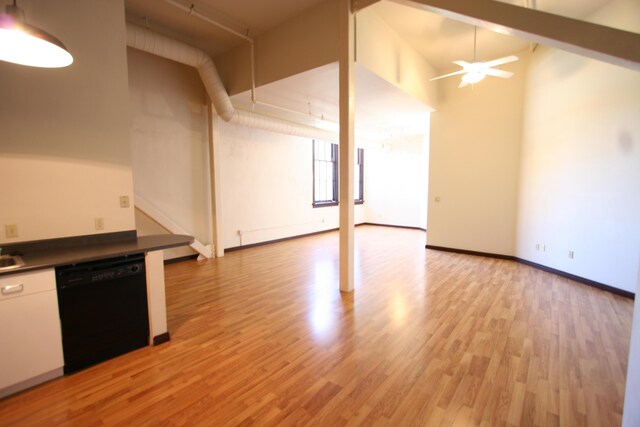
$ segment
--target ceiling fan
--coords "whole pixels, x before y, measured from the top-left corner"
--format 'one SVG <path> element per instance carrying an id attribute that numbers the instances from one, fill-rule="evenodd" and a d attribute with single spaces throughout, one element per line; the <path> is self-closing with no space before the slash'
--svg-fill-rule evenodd
<path id="1" fill-rule="evenodd" d="M 454 61 L 452 62 L 462 67 L 462 70 L 432 78 L 431 81 L 457 75 L 462 75 L 461 82 L 458 87 L 464 87 L 470 84 L 472 85 L 479 82 L 484 79 L 487 75 L 502 78 L 509 78 L 513 76 L 512 72 L 502 70 L 493 68 L 504 64 L 516 61 L 520 58 L 514 55 L 508 56 L 484 62 L 480 62 L 476 61 L 476 45 L 477 27 L 474 27 L 474 49 L 473 62 L 469 63 L 461 60 Z"/>

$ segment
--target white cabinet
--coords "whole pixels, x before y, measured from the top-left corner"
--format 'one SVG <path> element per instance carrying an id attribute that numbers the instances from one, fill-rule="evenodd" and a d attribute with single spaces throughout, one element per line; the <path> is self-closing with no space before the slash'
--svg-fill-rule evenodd
<path id="1" fill-rule="evenodd" d="M 63 360 L 62 343 L 54 268 L 27 273 L 0 275 L 0 398 L 58 376 L 62 375 Z"/>

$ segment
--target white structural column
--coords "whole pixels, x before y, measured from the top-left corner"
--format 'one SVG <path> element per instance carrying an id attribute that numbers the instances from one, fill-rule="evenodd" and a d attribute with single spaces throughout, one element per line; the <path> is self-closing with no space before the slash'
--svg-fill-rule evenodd
<path id="1" fill-rule="evenodd" d="M 638 405 L 638 397 L 640 394 L 640 302 L 638 298 L 640 294 L 640 270 L 638 276 L 638 283 L 634 308 L 628 363 L 625 398 L 623 414 L 622 427 L 635 427 L 640 426 L 640 405 Z"/>
<path id="2" fill-rule="evenodd" d="M 355 52 L 354 17 L 351 7 L 351 0 L 340 0 L 339 5 L 339 117 L 340 124 L 339 145 L 339 205 L 340 219 L 339 223 L 340 257 L 340 291 L 345 292 L 352 292 L 354 288 L 354 125 L 355 81 Z"/>
<path id="3" fill-rule="evenodd" d="M 212 104 L 210 104 L 208 110 L 209 144 L 209 158 L 210 184 L 212 224 L 213 239 L 216 257 L 224 257 L 223 223 L 222 214 L 222 199 L 221 195 L 222 189 L 221 181 L 220 148 L 219 122 L 220 120 L 215 112 Z"/>

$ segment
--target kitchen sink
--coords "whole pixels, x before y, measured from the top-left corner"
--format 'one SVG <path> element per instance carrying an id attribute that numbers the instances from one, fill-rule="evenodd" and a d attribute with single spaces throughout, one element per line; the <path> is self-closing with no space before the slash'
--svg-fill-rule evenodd
<path id="1" fill-rule="evenodd" d="M 25 264 L 20 256 L 2 255 L 0 258 L 0 272 L 3 271 L 19 268 L 24 266 Z"/>

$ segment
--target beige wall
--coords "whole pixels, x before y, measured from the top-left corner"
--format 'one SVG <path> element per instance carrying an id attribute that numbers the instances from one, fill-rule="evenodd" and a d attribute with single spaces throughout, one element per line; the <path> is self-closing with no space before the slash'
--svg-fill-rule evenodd
<path id="1" fill-rule="evenodd" d="M 541 47 L 532 55 L 525 92 L 522 168 L 520 195 L 517 255 L 522 258 L 632 292 L 636 290 L 640 252 L 640 73 L 560 51 Z M 635 22 L 635 31 L 640 31 L 640 5 L 636 2 L 624 0 L 613 2 L 593 17 L 600 22 Z M 536 250 L 536 244 L 545 245 L 545 251 Z M 574 251 L 574 259 L 569 258 L 568 251 Z"/>
<path id="2" fill-rule="evenodd" d="M 326 0 L 315 7 L 263 34 L 255 38 L 256 76 L 256 86 L 260 86 L 337 61 L 338 57 L 338 0 Z M 216 66 L 230 96 L 251 89 L 251 77 L 250 52 L 248 42 L 241 46 L 215 58 Z"/>
<path id="3" fill-rule="evenodd" d="M 440 101 L 438 111 L 431 114 L 431 125 L 427 243 L 431 245 L 507 255 L 515 254 L 523 90 L 525 75 L 526 53 L 520 61 L 508 65 L 503 68 L 516 73 L 511 79 L 487 78 L 473 87 L 458 88 L 459 78 L 455 77 L 439 80 Z"/>
<path id="4" fill-rule="evenodd" d="M 257 87 L 338 61 L 338 45 L 339 41 L 337 0 L 330 0 L 321 3 L 316 7 L 255 38 L 256 74 L 256 83 Z M 406 42 L 402 39 L 377 15 L 373 7 L 359 12 L 356 16 L 357 27 L 357 62 L 375 73 L 401 90 L 433 108 L 437 105 L 437 84 L 428 80 L 437 74 L 434 69 Z M 228 93 L 233 95 L 249 90 L 251 86 L 250 48 L 248 43 L 244 43 L 240 46 L 215 58 L 215 62 Z"/>
<path id="5" fill-rule="evenodd" d="M 383 148 L 365 148 L 365 201 L 364 205 L 366 222 L 381 224 L 426 228 L 427 216 L 428 155 L 429 145 L 427 136 L 422 137 L 415 137 L 405 141 L 386 141 Z"/>
<path id="6" fill-rule="evenodd" d="M 207 98 L 206 92 L 196 69 L 130 48 L 127 52 L 128 58 L 130 108 L 130 133 L 135 195 L 150 204 L 200 242 L 206 244 L 211 243 L 208 153 Z M 167 232 L 137 211 L 136 224 L 139 235 L 155 234 Z M 195 253 L 188 247 L 165 251 L 165 258 L 171 258 Z"/>
<path id="7" fill-rule="evenodd" d="M 60 38 L 75 57 L 71 67 L 60 69 L 39 69 L 0 62 L 0 81 L 3 85 L 0 100 L 0 180 L 3 186 L 0 196 L 0 243 L 128 230 L 135 229 L 133 208 L 123 209 L 119 207 L 119 195 L 133 196 L 128 129 L 128 94 L 123 1 L 103 0 L 80 1 L 68 0 L 49 2 L 24 0 L 20 2 L 30 23 L 40 26 Z M 19 235 L 17 239 L 5 237 L 5 224 L 17 224 Z M 104 231 L 95 231 L 94 217 L 104 217 Z"/>
<path id="8" fill-rule="evenodd" d="M 357 27 L 356 50 L 356 61 L 406 93 L 421 101 L 431 108 L 437 108 L 438 98 L 438 89 L 437 82 L 430 82 L 429 79 L 436 76 L 436 72 L 430 64 L 426 62 L 422 56 L 405 41 L 396 34 L 375 12 L 375 5 L 370 8 L 360 11 L 356 16 Z"/>
<path id="9" fill-rule="evenodd" d="M 640 251 L 640 120 L 640 73 L 539 45 L 535 52 L 513 64 L 516 75 L 510 80 L 487 79 L 470 90 L 456 89 L 457 79 L 444 79 L 440 87 L 440 110 L 432 115 L 432 129 L 427 244 L 515 256 L 631 292 L 636 290 Z M 634 31 L 640 31 L 640 5 L 630 0 L 617 0 L 609 4 L 589 19 Z"/>
<path id="10" fill-rule="evenodd" d="M 220 132 L 221 150 L 222 200 L 224 224 L 224 240 L 226 248 L 272 240 L 335 228 L 339 226 L 337 207 L 312 208 L 312 139 L 280 134 L 225 123 L 221 123 Z M 355 210 L 355 223 L 364 222 L 364 205 L 356 205 Z"/>

